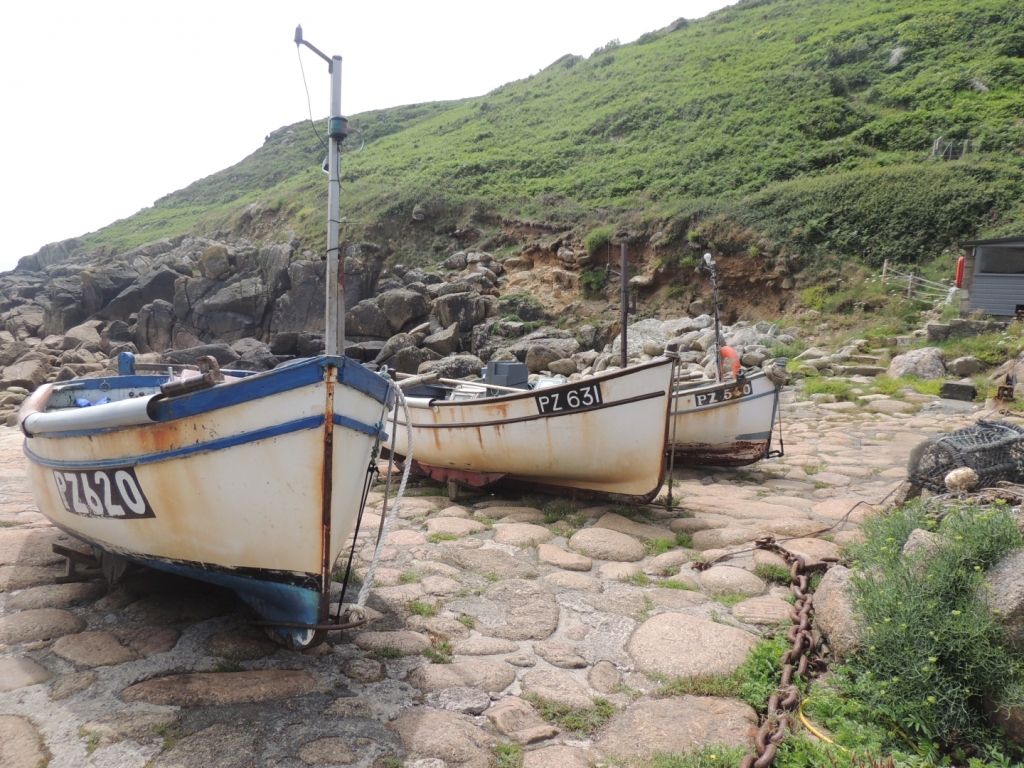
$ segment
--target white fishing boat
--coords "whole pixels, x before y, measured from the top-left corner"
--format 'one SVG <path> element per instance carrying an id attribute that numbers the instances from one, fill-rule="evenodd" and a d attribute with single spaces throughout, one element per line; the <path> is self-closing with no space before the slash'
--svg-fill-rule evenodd
<path id="1" fill-rule="evenodd" d="M 775 361 L 764 370 L 744 371 L 736 352 L 721 343 L 718 294 L 717 267 L 711 253 L 704 254 L 704 267 L 709 273 L 714 295 L 715 361 L 715 381 L 677 382 L 669 426 L 669 448 L 674 465 L 741 466 L 751 464 L 770 454 L 773 425 L 779 413 L 779 389 L 787 378 L 784 359 L 779 366 Z"/>
<path id="2" fill-rule="evenodd" d="M 771 448 L 773 426 L 778 415 L 779 387 L 761 370 L 736 380 L 681 384 L 674 399 L 669 430 L 669 448 L 674 450 L 675 465 L 743 466 L 765 458 Z"/>
<path id="3" fill-rule="evenodd" d="M 57 526 L 94 548 L 109 577 L 117 577 L 128 561 L 233 588 L 288 645 L 301 649 L 322 638 L 328 616 L 331 570 L 359 514 L 370 458 L 381 435 L 390 386 L 385 380 L 345 357 L 316 357 L 244 377 L 228 376 L 206 388 L 174 395 L 174 386 L 202 380 L 203 376 L 135 375 L 131 353 L 122 353 L 122 376 L 45 385 L 26 400 L 20 413 L 30 486 L 40 511 Z M 108 402 L 84 407 L 75 405 L 100 400 Z"/>
<path id="4" fill-rule="evenodd" d="M 328 62 L 332 76 L 330 136 L 326 320 L 326 355 L 282 365 L 266 373 L 220 372 L 213 357 L 199 360 L 199 370 L 177 370 L 169 366 L 148 375 L 136 370 L 133 355 L 124 352 L 119 359 L 119 375 L 44 385 L 25 401 L 20 413 L 31 489 L 40 511 L 63 531 L 92 546 L 107 578 L 116 579 L 131 562 L 226 586 L 239 594 L 263 620 L 259 622 L 288 647 L 301 648 L 315 644 L 340 623 L 329 621 L 331 570 L 359 516 L 394 389 L 390 382 L 338 353 L 344 346 L 344 293 L 339 288 L 339 150 L 347 128 L 340 114 L 341 57 L 329 58 L 315 51 Z M 309 47 L 298 28 L 294 42 Z"/>
<path id="5" fill-rule="evenodd" d="M 479 382 L 462 384 L 446 398 L 416 396 L 412 389 L 407 396 L 412 422 L 416 465 L 433 479 L 485 486 L 505 479 L 546 489 L 567 489 L 648 499 L 657 494 L 663 481 L 668 419 L 675 359 L 663 356 L 648 363 L 576 381 L 520 391 Z M 402 419 L 395 421 L 394 440 L 387 446 L 403 457 L 408 453 L 408 424 Z"/>

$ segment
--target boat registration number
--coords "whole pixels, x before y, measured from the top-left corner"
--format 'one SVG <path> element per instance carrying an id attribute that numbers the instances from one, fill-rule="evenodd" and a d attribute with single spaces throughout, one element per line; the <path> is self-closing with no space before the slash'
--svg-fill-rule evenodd
<path id="1" fill-rule="evenodd" d="M 64 507 L 67 512 L 84 517 L 101 517 L 117 519 L 138 519 L 156 517 L 142 490 L 132 467 L 125 467 L 106 470 L 93 470 L 53 471 L 54 479 Z"/>
<path id="2" fill-rule="evenodd" d="M 695 394 L 695 406 L 700 407 L 742 398 L 752 393 L 752 386 L 749 381 L 741 384 L 737 384 L 720 387 L 710 391 Z"/>
<path id="3" fill-rule="evenodd" d="M 599 382 L 582 386 L 537 394 L 535 397 L 541 414 L 558 413 L 589 408 L 603 403 Z"/>

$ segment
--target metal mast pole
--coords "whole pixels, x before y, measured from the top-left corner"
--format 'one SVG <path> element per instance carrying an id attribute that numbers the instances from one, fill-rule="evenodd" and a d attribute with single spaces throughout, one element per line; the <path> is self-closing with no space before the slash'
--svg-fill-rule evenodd
<path id="1" fill-rule="evenodd" d="M 332 57 L 330 65 L 331 75 L 331 102 L 329 124 L 329 153 L 328 236 L 326 288 L 326 330 L 325 351 L 328 356 L 344 355 L 344 319 L 345 315 L 344 276 L 344 260 L 339 251 L 340 185 L 340 144 L 344 136 L 341 127 L 341 83 L 342 57 L 337 55 Z"/>
<path id="2" fill-rule="evenodd" d="M 620 247 L 620 312 L 621 334 L 621 368 L 625 369 L 628 363 L 627 340 L 628 306 L 628 262 L 627 245 L 624 241 Z"/>

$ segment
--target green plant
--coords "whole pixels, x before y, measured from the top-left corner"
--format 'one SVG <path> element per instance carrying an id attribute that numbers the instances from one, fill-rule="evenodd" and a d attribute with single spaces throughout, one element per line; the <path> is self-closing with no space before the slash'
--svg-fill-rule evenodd
<path id="1" fill-rule="evenodd" d="M 594 256 L 610 244 L 610 239 L 616 228 L 610 224 L 592 229 L 584 239 L 584 246 L 589 255 Z"/>
<path id="2" fill-rule="evenodd" d="M 649 586 L 651 582 L 650 578 L 642 572 L 638 572 L 624 579 L 623 581 L 634 586 L 643 587 Z"/>
<path id="3" fill-rule="evenodd" d="M 394 659 L 403 658 L 405 655 L 401 649 L 393 646 L 383 646 L 374 650 L 372 654 L 379 658 L 384 659 Z"/>
<path id="4" fill-rule="evenodd" d="M 179 741 L 183 734 L 180 728 L 176 725 L 162 723 L 152 726 L 152 730 L 155 735 L 163 737 L 163 742 L 161 746 L 161 751 L 166 751 L 170 749 Z"/>
<path id="5" fill-rule="evenodd" d="M 747 751 L 742 748 L 725 746 L 721 744 L 702 747 L 686 753 L 658 753 L 639 764 L 640 768 L 731 768 L 738 765 Z M 780 767 L 784 764 L 778 763 Z"/>
<path id="6" fill-rule="evenodd" d="M 419 582 L 422 580 L 422 575 L 415 571 L 406 570 L 401 573 L 399 579 L 399 584 L 407 584 Z"/>
<path id="7" fill-rule="evenodd" d="M 595 299 L 601 297 L 608 281 L 607 273 L 603 270 L 592 270 L 585 270 L 579 273 L 579 281 L 584 298 Z"/>
<path id="8" fill-rule="evenodd" d="M 449 541 L 456 540 L 461 537 L 453 534 L 436 533 L 432 533 L 427 536 L 427 541 L 433 544 L 437 544 L 443 541 Z"/>
<path id="9" fill-rule="evenodd" d="M 845 716 L 867 726 L 874 724 L 890 735 L 883 740 L 888 749 L 905 748 L 900 732 L 938 760 L 968 746 L 994 756 L 1003 743 L 986 719 L 985 702 L 1016 700 L 1024 677 L 1024 655 L 1003 645 L 1003 630 L 982 599 L 984 572 L 1004 555 L 1024 544 L 1015 522 L 1005 507 L 963 507 L 939 514 L 925 503 L 916 502 L 864 521 L 865 543 L 849 547 L 855 569 L 850 583 L 865 632 L 862 651 L 838 671 L 835 684 L 837 698 L 849 708 Z M 939 547 L 916 557 L 905 557 L 901 551 L 910 533 L 917 527 L 939 535 Z M 818 715 L 825 726 L 832 728 L 827 712 Z"/>
<path id="10" fill-rule="evenodd" d="M 784 567 L 765 563 L 762 563 L 755 566 L 753 573 L 756 576 L 767 582 L 783 585 L 791 584 L 790 571 Z"/>
<path id="11" fill-rule="evenodd" d="M 683 548 L 693 548 L 693 543 L 691 534 L 686 532 L 679 532 L 676 536 L 676 545 Z"/>
<path id="12" fill-rule="evenodd" d="M 432 646 L 424 651 L 423 655 L 435 663 L 442 664 L 450 664 L 452 661 L 453 648 L 450 641 L 435 637 L 432 640 Z"/>
<path id="13" fill-rule="evenodd" d="M 374 768 L 403 768 L 405 762 L 399 758 L 392 756 L 388 756 L 380 759 L 379 767 L 375 762 Z"/>
<path id="14" fill-rule="evenodd" d="M 494 747 L 495 760 L 494 761 L 494 768 L 522 768 L 523 760 L 523 751 L 521 746 L 509 744 L 499 744 Z"/>
<path id="15" fill-rule="evenodd" d="M 86 747 L 87 755 L 90 755 L 99 747 L 102 737 L 100 733 L 88 731 L 83 729 L 79 731 L 79 737 L 86 741 Z"/>
<path id="16" fill-rule="evenodd" d="M 413 601 L 409 603 L 408 607 L 411 613 L 425 617 L 432 617 L 437 615 L 438 611 L 437 607 L 421 601 Z"/>
<path id="17" fill-rule="evenodd" d="M 677 545 L 674 540 L 668 539 L 649 539 L 644 542 L 645 551 L 649 554 L 659 555 L 667 552 Z"/>
<path id="18" fill-rule="evenodd" d="M 212 671 L 218 673 L 232 673 L 245 671 L 245 669 L 237 660 L 225 659 L 218 662 L 214 667 Z"/>
<path id="19" fill-rule="evenodd" d="M 475 621 L 474 617 L 466 614 L 463 614 L 458 617 L 458 621 L 469 629 L 473 629 L 475 626 Z"/>
<path id="20" fill-rule="evenodd" d="M 689 591 L 697 591 L 697 587 L 685 581 L 673 579 L 666 579 L 658 582 L 657 587 Z"/>
<path id="21" fill-rule="evenodd" d="M 807 379 L 804 383 L 804 393 L 808 395 L 817 394 L 821 393 L 834 395 L 837 400 L 849 400 L 853 399 L 850 391 L 852 387 L 849 382 L 838 379 Z"/>
<path id="22" fill-rule="evenodd" d="M 487 581 L 492 583 L 500 581 L 501 577 L 497 574 L 492 572 L 484 574 L 484 577 Z"/>
<path id="23" fill-rule="evenodd" d="M 720 595 L 714 595 L 714 599 L 721 603 L 727 607 L 731 607 L 734 605 L 747 599 L 747 595 L 733 594 L 724 594 Z"/>
<path id="24" fill-rule="evenodd" d="M 574 515 L 578 511 L 578 507 L 575 503 L 565 500 L 556 500 L 543 506 L 545 524 L 551 524 Z"/>
<path id="25" fill-rule="evenodd" d="M 582 735 L 594 733 L 617 711 L 616 707 L 604 697 L 593 697 L 593 707 L 575 708 L 545 700 L 534 694 L 523 696 L 528 701 L 537 709 L 540 716 L 546 721 L 557 723 L 563 730 Z"/>

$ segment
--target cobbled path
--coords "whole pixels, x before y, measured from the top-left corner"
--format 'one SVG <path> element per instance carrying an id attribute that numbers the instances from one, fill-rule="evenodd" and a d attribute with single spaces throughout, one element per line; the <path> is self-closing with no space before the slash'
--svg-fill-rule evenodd
<path id="1" fill-rule="evenodd" d="M 755 712 L 743 702 L 727 698 L 655 695 L 662 679 L 731 673 L 765 632 L 787 622 L 787 588 L 755 576 L 757 565 L 784 565 L 776 554 L 751 551 L 753 539 L 768 532 L 811 559 L 830 556 L 859 535 L 856 524 L 872 509 L 862 505 L 840 522 L 857 500 L 879 505 L 899 486 L 911 448 L 924 438 L 967 425 L 978 415 L 972 406 L 913 395 L 891 407 L 798 401 L 796 389 L 783 392 L 786 456 L 738 470 L 677 470 L 676 492 L 683 506 L 671 512 L 582 505 L 576 510 L 535 497 L 475 496 L 456 504 L 441 496 L 410 496 L 387 543 L 370 606 L 374 620 L 366 631 L 339 637 L 308 653 L 288 653 L 246 627 L 246 616 L 233 597 L 203 585 L 143 570 L 115 588 L 102 583 L 54 585 L 62 565 L 50 550 L 53 543 L 76 544 L 39 515 L 25 484 L 20 432 L 0 427 L 0 767 L 145 766 L 396 766 L 488 768 L 498 743 L 523 745 L 525 768 L 574 768 L 614 761 L 636 763 L 657 752 L 685 751 L 710 743 L 750 745 L 756 725 Z M 617 710 L 593 733 L 567 731 L 541 717 L 540 701 L 575 709 Z M 381 495 L 373 494 L 355 557 L 361 570 L 367 567 L 382 509 Z M 703 574 L 689 567 L 700 558 L 719 561 Z"/>

